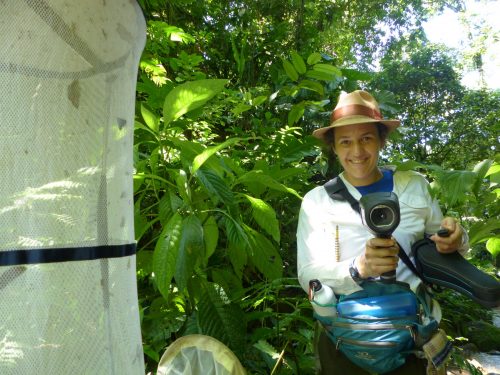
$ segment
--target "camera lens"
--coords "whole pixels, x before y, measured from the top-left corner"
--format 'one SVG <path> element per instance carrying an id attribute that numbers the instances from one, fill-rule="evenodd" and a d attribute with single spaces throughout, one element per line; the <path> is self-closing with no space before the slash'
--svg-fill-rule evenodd
<path id="1" fill-rule="evenodd" d="M 393 210 L 389 207 L 385 205 L 377 205 L 371 210 L 370 215 L 370 219 L 374 226 L 380 228 L 384 228 L 393 225 L 395 218 L 395 214 Z"/>

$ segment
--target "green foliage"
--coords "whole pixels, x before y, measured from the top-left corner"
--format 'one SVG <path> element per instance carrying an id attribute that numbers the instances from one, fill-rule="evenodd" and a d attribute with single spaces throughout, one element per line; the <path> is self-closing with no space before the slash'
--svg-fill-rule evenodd
<path id="1" fill-rule="evenodd" d="M 328 123 L 330 112 L 340 91 L 369 87 L 375 95 L 385 116 L 397 116 L 403 119 L 402 133 L 393 134 L 383 158 L 399 167 L 423 171 L 432 182 L 432 190 L 447 214 L 457 217 L 468 228 L 474 255 L 482 257 L 481 266 L 494 274 L 490 256 L 498 253 L 499 219 L 499 174 L 497 142 L 498 93 L 464 90 L 453 68 L 454 60 L 435 48 L 424 48 L 417 33 L 409 33 L 415 41 L 394 41 L 395 36 L 418 28 L 419 16 L 426 13 L 420 2 L 403 2 L 398 4 L 351 2 L 238 1 L 229 3 L 221 0 L 196 3 L 191 0 L 140 0 L 148 21 L 148 40 L 141 61 L 137 90 L 134 154 L 136 172 L 134 177 L 136 238 L 138 242 L 137 269 L 144 347 L 148 371 L 153 371 L 164 349 L 176 338 L 191 333 L 203 333 L 218 338 L 234 351 L 251 374 L 310 374 L 313 368 L 312 341 L 314 330 L 311 307 L 296 278 L 295 230 L 302 194 L 332 176 L 339 168 L 331 154 L 319 152 L 317 141 L 308 135 L 315 129 Z M 454 298 L 444 298 L 445 316 L 453 327 L 468 313 L 472 319 L 488 320 L 490 316 L 476 306 L 463 302 L 464 311 L 454 308 Z M 365 68 L 385 50 L 390 52 L 382 62 L 382 73 L 372 73 Z M 381 21 L 386 21 L 394 32 L 390 38 L 382 38 Z M 460 311 L 456 322 L 447 318 Z M 435 2 L 432 7 L 441 8 L 444 2 Z"/>

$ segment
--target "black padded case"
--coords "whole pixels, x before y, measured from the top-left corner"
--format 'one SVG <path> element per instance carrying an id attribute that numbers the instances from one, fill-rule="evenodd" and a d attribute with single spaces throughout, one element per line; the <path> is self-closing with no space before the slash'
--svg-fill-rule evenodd
<path id="1" fill-rule="evenodd" d="M 457 252 L 446 254 L 439 253 L 436 248 L 435 243 L 429 239 L 424 239 L 415 243 L 412 247 L 412 251 L 415 258 L 417 269 L 421 274 L 424 280 L 428 283 L 439 286 L 452 289 L 474 300 L 485 307 L 495 307 L 500 306 L 500 282 L 493 277 L 480 270 L 470 263 L 461 255 Z"/>

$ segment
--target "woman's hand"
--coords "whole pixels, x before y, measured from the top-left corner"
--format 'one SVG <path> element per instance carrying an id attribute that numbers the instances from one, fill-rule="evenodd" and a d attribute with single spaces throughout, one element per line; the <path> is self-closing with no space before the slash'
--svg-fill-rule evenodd
<path id="1" fill-rule="evenodd" d="M 454 252 L 461 247 L 462 243 L 463 230 L 456 220 L 450 217 L 445 217 L 441 223 L 441 227 L 448 230 L 448 237 L 442 237 L 436 234 L 433 235 L 429 238 L 436 243 L 437 250 L 441 253 L 450 253 Z"/>
<path id="2" fill-rule="evenodd" d="M 396 269 L 398 264 L 399 258 L 398 256 L 399 248 L 396 241 L 392 238 L 372 238 L 366 242 L 365 251 L 363 254 L 356 259 L 356 266 L 360 275 L 362 278 L 377 277 L 385 273 Z"/>

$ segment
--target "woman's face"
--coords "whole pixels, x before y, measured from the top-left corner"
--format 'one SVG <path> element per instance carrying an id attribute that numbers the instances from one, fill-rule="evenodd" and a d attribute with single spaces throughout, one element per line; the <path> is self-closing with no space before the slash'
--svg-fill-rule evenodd
<path id="1" fill-rule="evenodd" d="M 383 142 L 380 138 L 376 124 L 370 123 L 368 124 L 359 124 L 343 126 L 334 129 L 334 143 L 333 148 L 344 170 L 344 176 L 353 186 L 366 186 L 379 180 L 383 176 L 377 166 L 379 154 Z"/>

